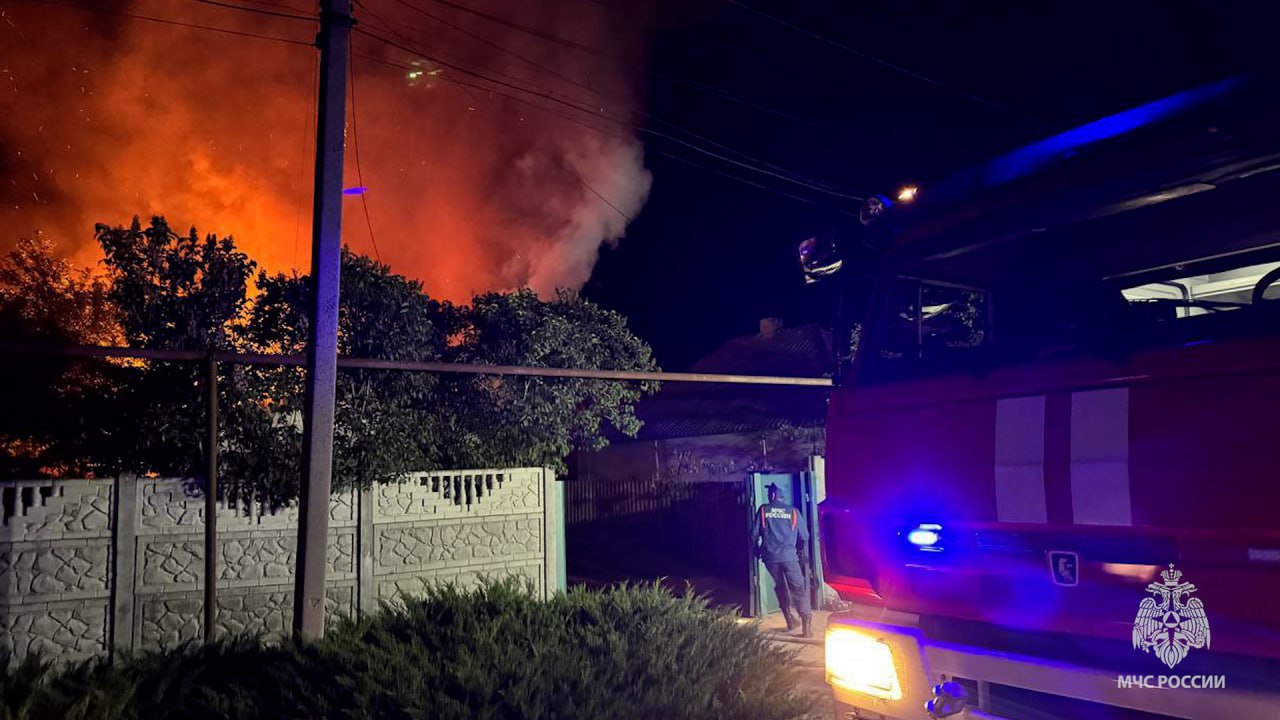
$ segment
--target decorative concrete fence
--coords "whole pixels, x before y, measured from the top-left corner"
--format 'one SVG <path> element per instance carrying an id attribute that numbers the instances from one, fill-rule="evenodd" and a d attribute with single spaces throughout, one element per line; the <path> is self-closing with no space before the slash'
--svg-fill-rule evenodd
<path id="1" fill-rule="evenodd" d="M 199 637 L 203 610 L 204 500 L 180 480 L 122 477 L 115 480 L 0 481 L 0 649 L 15 661 L 32 652 L 67 662 L 107 653 L 169 647 Z M 330 506 L 327 587 L 330 614 L 354 614 L 375 609 L 380 600 L 418 593 L 435 583 L 473 584 L 483 577 L 523 576 L 544 595 L 564 587 L 563 493 L 552 471 L 536 468 L 412 473 L 401 483 L 333 495 Z M 222 501 L 218 510 L 218 602 L 216 622 L 219 633 L 257 632 L 278 639 L 291 627 L 297 520 L 296 507 L 266 514 L 255 507 Z"/>

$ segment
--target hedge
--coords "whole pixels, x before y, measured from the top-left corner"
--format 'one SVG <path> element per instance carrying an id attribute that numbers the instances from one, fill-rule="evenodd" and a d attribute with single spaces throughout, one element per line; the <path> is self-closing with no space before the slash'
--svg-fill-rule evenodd
<path id="1" fill-rule="evenodd" d="M 270 646 L 253 637 L 239 637 L 108 661 L 93 661 L 60 670 L 32 657 L 0 674 L 0 720 L 45 718 L 103 720 L 347 718 L 430 719 L 584 718 L 617 720 L 661 718 L 783 720 L 805 717 L 813 700 L 795 689 L 797 679 L 791 654 L 770 643 L 753 625 L 738 623 L 732 614 L 709 608 L 704 597 L 676 597 L 656 584 L 592 591 L 577 588 L 543 602 L 515 581 L 490 582 L 468 592 L 449 585 L 433 589 L 423 597 L 398 599 L 366 619 L 338 621 L 320 642 Z"/>

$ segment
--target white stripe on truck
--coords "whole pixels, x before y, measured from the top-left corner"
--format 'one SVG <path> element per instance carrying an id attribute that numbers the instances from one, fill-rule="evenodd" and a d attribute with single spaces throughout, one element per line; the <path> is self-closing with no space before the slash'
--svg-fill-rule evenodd
<path id="1" fill-rule="evenodd" d="M 1021 523 L 1047 523 L 1047 513 L 1045 483 L 1045 395 L 999 399 L 996 408 L 995 457 L 995 481 L 997 518 L 1000 522 Z"/>
<path id="2" fill-rule="evenodd" d="M 1073 393 L 1071 411 L 1070 475 L 1073 517 L 1075 524 L 1121 526 L 1132 525 L 1129 467 L 1129 388 L 1117 388 Z"/>

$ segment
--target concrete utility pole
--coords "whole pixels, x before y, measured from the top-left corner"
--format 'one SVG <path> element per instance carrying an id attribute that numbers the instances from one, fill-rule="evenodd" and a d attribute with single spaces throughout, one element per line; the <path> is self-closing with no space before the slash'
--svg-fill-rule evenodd
<path id="1" fill-rule="evenodd" d="M 353 23 L 351 0 L 322 0 L 317 44 L 320 49 L 319 97 L 311 275 L 314 294 L 310 311 L 310 335 L 308 340 L 300 516 L 295 581 L 293 625 L 295 636 L 312 641 L 323 636 L 325 619 L 325 588 L 327 535 L 331 484 L 337 363 L 337 347 L 346 94 L 350 32 Z"/>

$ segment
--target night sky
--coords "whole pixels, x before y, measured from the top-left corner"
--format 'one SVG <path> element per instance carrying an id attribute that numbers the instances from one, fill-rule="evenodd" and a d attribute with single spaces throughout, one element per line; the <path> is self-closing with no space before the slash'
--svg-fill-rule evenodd
<path id="1" fill-rule="evenodd" d="M 1121 2 L 1117 3 L 791 2 L 744 0 L 692 16 L 659 37 L 650 66 L 656 74 L 691 79 L 751 102 L 753 108 L 651 77 L 647 112 L 770 164 L 854 195 L 891 192 L 903 182 L 918 182 L 925 194 L 932 179 L 1022 143 L 1175 91 L 1269 62 L 1269 45 L 1261 35 L 1270 22 L 1254 3 Z M 708 352 L 727 337 L 754 332 L 760 317 L 778 316 L 800 323 L 819 315 L 818 302 L 802 284 L 794 259 L 794 245 L 814 232 L 852 222 L 858 203 L 708 158 L 695 167 L 658 154 L 671 146 L 650 138 L 646 162 L 654 177 L 650 199 L 616 250 L 605 249 L 585 292 L 628 316 L 635 330 L 652 343 L 663 366 L 674 370 Z M 755 9 L 822 36 L 816 39 L 750 11 Z M 765 191 L 715 173 L 724 171 L 769 187 Z"/>

